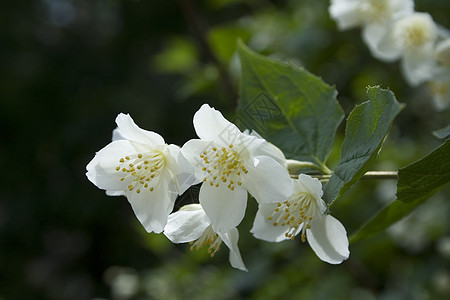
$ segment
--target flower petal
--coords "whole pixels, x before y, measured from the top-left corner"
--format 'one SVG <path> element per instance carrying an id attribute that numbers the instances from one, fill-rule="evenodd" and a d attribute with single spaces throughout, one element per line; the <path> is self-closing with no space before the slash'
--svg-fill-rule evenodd
<path id="1" fill-rule="evenodd" d="M 253 225 L 252 229 L 250 231 L 256 238 L 271 242 L 279 242 L 288 239 L 285 235 L 289 227 L 283 226 L 274 226 L 273 223 L 268 221 L 267 218 L 274 210 L 278 206 L 274 203 L 269 203 L 267 204 L 260 204 Z"/>
<path id="2" fill-rule="evenodd" d="M 370 23 L 363 27 L 362 30 L 362 37 L 364 41 L 369 48 L 372 52 L 376 50 L 380 42 L 385 36 L 388 33 L 389 29 L 389 22 L 386 22 L 382 23 Z"/>
<path id="3" fill-rule="evenodd" d="M 120 140 L 127 139 L 121 135 L 121 130 L 120 132 L 119 128 L 115 128 L 113 131 L 112 136 L 112 141 Z"/>
<path id="4" fill-rule="evenodd" d="M 322 185 L 318 179 L 305 174 L 300 174 L 297 181 L 295 181 L 296 183 L 294 190 L 298 192 L 306 192 L 310 194 L 315 198 L 320 200 L 323 194 Z"/>
<path id="5" fill-rule="evenodd" d="M 199 238 L 203 233 L 207 227 L 211 224 L 202 208 L 200 204 L 191 204 L 182 207 L 181 209 L 176 212 L 169 215 L 167 223 L 164 229 L 164 234 L 168 239 L 174 243 L 183 243 L 193 241 Z"/>
<path id="6" fill-rule="evenodd" d="M 201 169 L 203 164 L 203 162 L 200 156 L 204 150 L 208 149 L 212 144 L 211 142 L 198 139 L 191 139 L 184 144 L 181 149 L 181 152 L 184 157 L 194 169 L 195 176 L 199 183 L 203 178 L 204 173 Z"/>
<path id="7" fill-rule="evenodd" d="M 195 114 L 193 120 L 194 127 L 197 134 L 200 139 L 208 141 L 212 141 L 220 143 L 222 145 L 228 145 L 233 142 L 233 139 L 237 136 L 242 134 L 240 130 L 233 124 L 224 118 L 222 114 L 218 111 L 211 107 L 207 104 L 203 104 L 199 110 Z"/>
<path id="8" fill-rule="evenodd" d="M 191 186 L 200 182 L 196 177 L 194 173 L 194 168 L 184 156 L 181 151 L 179 147 L 175 145 L 169 145 L 168 147 L 170 154 L 174 159 L 167 161 L 168 165 L 167 166 L 174 174 L 178 187 L 178 192 L 180 196 L 183 193 Z"/>
<path id="9" fill-rule="evenodd" d="M 306 231 L 307 239 L 312 249 L 320 259 L 331 264 L 338 264 L 349 257 L 349 252 L 348 248 L 349 244 L 345 228 L 338 220 L 330 215 L 327 215 L 322 218 L 316 219 L 311 225 L 311 229 Z"/>
<path id="10" fill-rule="evenodd" d="M 233 228 L 225 234 L 218 233 L 223 242 L 227 245 L 230 250 L 229 259 L 232 266 L 240 270 L 248 272 L 248 271 L 243 261 L 239 250 L 238 245 L 239 234 L 237 228 Z"/>
<path id="11" fill-rule="evenodd" d="M 125 196 L 125 191 L 121 190 L 119 191 L 107 190 L 106 193 L 106 195 L 111 196 Z"/>
<path id="12" fill-rule="evenodd" d="M 90 181 L 96 185 L 99 189 L 118 191 L 126 189 L 126 185 L 122 182 L 120 180 L 122 176 L 115 169 L 119 164 L 119 159 L 127 155 L 131 155 L 136 153 L 135 149 L 129 141 L 122 140 L 112 142 L 99 151 L 86 167 L 87 171 L 86 175 Z"/>
<path id="13" fill-rule="evenodd" d="M 166 225 L 168 217 L 173 208 L 176 197 L 176 193 L 169 193 L 167 184 L 162 182 L 151 192 L 146 189 L 137 194 L 135 191 L 127 191 L 127 198 L 131 205 L 136 216 L 145 228 L 147 232 L 161 233 Z"/>
<path id="14" fill-rule="evenodd" d="M 159 134 L 139 128 L 134 122 L 130 115 L 121 113 L 116 117 L 116 124 L 118 125 L 118 129 L 116 133 L 113 132 L 113 138 L 121 138 L 149 145 L 161 145 L 166 144 L 164 140 Z"/>
<path id="15" fill-rule="evenodd" d="M 243 185 L 259 203 L 263 203 L 284 202 L 292 193 L 292 181 L 286 169 L 272 158 L 265 156 L 255 156 L 253 164 L 247 164 L 246 167 L 249 173 L 242 177 Z"/>
<path id="16" fill-rule="evenodd" d="M 403 48 L 399 39 L 394 33 L 391 28 L 390 30 L 387 30 L 385 35 L 377 41 L 371 41 L 371 36 L 370 36 L 373 32 L 377 31 L 376 35 L 380 34 L 381 29 L 371 26 L 367 27 L 366 25 L 362 32 L 363 38 L 368 46 L 371 52 L 374 57 L 381 60 L 385 62 L 392 62 L 400 58 Z M 379 37 L 377 35 L 377 40 Z"/>
<path id="17" fill-rule="evenodd" d="M 268 142 L 261 137 L 256 131 L 253 131 L 249 134 L 245 132 L 243 134 L 248 135 L 256 137 L 262 141 L 259 141 L 251 143 L 249 151 L 250 152 L 255 156 L 262 156 L 262 155 L 271 157 L 272 158 L 284 167 L 285 167 L 286 169 L 288 164 L 283 152 L 276 146 L 269 142 Z"/>
<path id="18" fill-rule="evenodd" d="M 404 76 L 407 82 L 412 86 L 416 86 L 428 80 L 432 77 L 435 64 L 434 55 L 433 51 L 432 44 L 426 46 L 411 53 L 406 53 L 401 63 L 401 69 Z"/>
<path id="19" fill-rule="evenodd" d="M 237 187 L 232 191 L 222 184 L 219 187 L 202 184 L 199 195 L 199 201 L 212 224 L 213 230 L 216 232 L 226 232 L 235 227 L 241 222 L 244 216 L 247 202 L 247 191 L 241 188 Z"/>
<path id="20" fill-rule="evenodd" d="M 340 30 L 343 30 L 358 26 L 362 24 L 361 16 L 358 9 L 360 4 L 358 1 L 352 1 L 332 0 L 329 8 L 329 12 L 332 18 L 336 21 L 338 26 Z"/>

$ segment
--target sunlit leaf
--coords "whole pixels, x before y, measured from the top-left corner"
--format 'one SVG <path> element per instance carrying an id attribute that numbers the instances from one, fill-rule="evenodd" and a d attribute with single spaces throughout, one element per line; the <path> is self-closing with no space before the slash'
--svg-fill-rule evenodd
<path id="1" fill-rule="evenodd" d="M 337 199 L 355 183 L 356 183 L 372 164 L 378 153 L 396 115 L 401 111 L 402 105 L 395 98 L 391 91 L 382 89 L 378 87 L 370 87 L 367 91 L 369 100 L 355 107 L 348 117 L 346 127 L 345 136 L 341 150 L 341 158 L 339 163 L 324 189 L 324 200 L 330 204 Z"/>
<path id="2" fill-rule="evenodd" d="M 238 51 L 241 59 L 242 71 L 241 93 L 239 102 L 237 124 L 242 127 L 255 130 L 265 138 L 282 149 L 288 158 L 308 161 L 320 164 L 325 161 L 333 145 L 336 130 L 343 118 L 343 113 L 342 109 L 336 100 L 336 90 L 322 81 L 319 77 L 315 76 L 307 71 L 292 64 L 278 61 L 256 54 L 240 43 Z"/>

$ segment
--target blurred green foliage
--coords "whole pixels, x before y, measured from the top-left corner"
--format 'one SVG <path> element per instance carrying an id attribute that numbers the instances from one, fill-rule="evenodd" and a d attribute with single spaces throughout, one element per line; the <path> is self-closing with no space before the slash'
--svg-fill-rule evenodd
<path id="1" fill-rule="evenodd" d="M 338 100 L 348 114 L 355 104 L 365 100 L 366 85 L 380 85 L 394 91 L 397 99 L 408 105 L 397 118 L 374 169 L 393 170 L 403 167 L 428 153 L 441 143 L 431 133 L 448 125 L 449 111 L 436 113 L 430 105 L 430 98 L 423 87 L 410 88 L 403 80 L 397 63 L 386 64 L 373 59 L 362 41 L 358 30 L 339 32 L 327 13 L 328 1 L 270 0 L 137 1 L 129 0 L 22 0 L 0 2 L 0 98 L 2 106 L 0 159 L 3 169 L 0 208 L 0 299 L 348 299 L 444 299 L 450 297 L 450 259 L 449 188 L 444 189 L 406 219 L 376 237 L 350 245 L 351 259 L 338 266 L 330 266 L 320 261 L 307 245 L 295 240 L 272 244 L 256 240 L 249 233 L 252 221 L 250 216 L 239 226 L 241 251 L 250 273 L 244 273 L 230 268 L 226 249 L 222 249 L 212 260 L 205 252 L 189 252 L 189 245 L 173 245 L 161 235 L 146 234 L 134 216 L 125 198 L 109 198 L 89 182 L 84 175 L 86 165 L 96 152 L 110 141 L 115 116 L 120 112 L 130 113 L 140 127 L 158 132 L 169 142 L 180 144 L 193 137 L 192 114 L 206 101 L 232 119 L 237 99 L 239 65 L 234 51 L 237 40 L 241 39 L 257 52 L 302 66 L 339 90 Z M 372 213 L 394 199 L 395 183 L 366 181 L 349 190 L 332 212 L 352 234 Z M 438 23 L 450 29 L 448 0 L 421 1 L 416 1 L 416 11 L 428 11 Z M 340 145 L 336 145 L 330 157 L 331 163 L 337 164 Z M 255 201 L 249 201 L 248 216 L 255 215 Z M 337 138 L 342 140 L 343 125 Z M 194 201 L 186 196 L 182 201 Z"/>

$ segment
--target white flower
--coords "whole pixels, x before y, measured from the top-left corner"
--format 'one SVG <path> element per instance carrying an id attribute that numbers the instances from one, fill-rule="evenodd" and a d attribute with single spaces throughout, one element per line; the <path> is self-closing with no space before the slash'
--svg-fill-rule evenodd
<path id="1" fill-rule="evenodd" d="M 266 141 L 257 137 L 242 133 L 236 126 L 225 119 L 220 112 L 205 104 L 195 113 L 193 122 L 197 135 L 201 138 L 188 141 L 181 150 L 185 157 L 189 160 L 196 170 L 196 177 L 199 182 L 204 181 L 200 189 L 199 200 L 206 214 L 211 221 L 213 229 L 217 232 L 227 232 L 238 225 L 244 217 L 247 200 L 247 190 L 260 203 L 267 203 L 280 201 L 287 198 L 291 193 L 292 187 L 287 170 L 271 156 L 278 156 L 277 151 L 271 150 Z"/>
<path id="2" fill-rule="evenodd" d="M 449 106 L 450 102 L 450 68 L 446 67 L 436 67 L 433 71 L 432 79 L 428 83 L 428 88 L 433 100 L 433 104 L 436 110 L 441 111 L 445 109 Z"/>
<path id="3" fill-rule="evenodd" d="M 167 224 L 164 230 L 164 234 L 168 239 L 174 243 L 179 243 L 192 242 L 191 250 L 195 249 L 198 250 L 204 246 L 209 246 L 208 251 L 212 257 L 219 250 L 222 240 L 230 250 L 229 260 L 232 266 L 243 271 L 247 271 L 240 254 L 240 252 L 237 244 L 239 236 L 238 230 L 234 227 L 225 233 L 216 232 L 212 229 L 211 222 L 206 215 L 200 204 L 191 204 L 184 206 L 178 211 L 169 215 Z"/>
<path id="4" fill-rule="evenodd" d="M 402 17 L 393 22 L 392 27 L 388 34 L 382 39 L 376 48 L 372 49 L 375 57 L 386 61 L 390 61 L 394 59 L 401 58 L 401 64 L 402 72 L 406 80 L 410 85 L 414 86 L 428 80 L 432 75 L 432 71 L 436 63 L 434 54 L 434 49 L 438 34 L 437 27 L 430 15 L 427 13 L 414 13 Z"/>
<path id="5" fill-rule="evenodd" d="M 187 189 L 192 181 L 192 168 L 182 155 L 177 145 L 167 145 L 162 137 L 156 133 L 139 128 L 134 122 L 130 116 L 121 113 L 117 116 L 116 121 L 118 127 L 113 134 L 113 141 L 98 152 L 87 166 L 87 178 L 98 187 L 105 190 L 108 195 L 125 195 L 130 203 L 134 212 L 139 220 L 148 232 L 161 233 L 173 208 L 176 197 Z"/>
<path id="6" fill-rule="evenodd" d="M 326 213 L 327 207 L 325 203 L 321 198 L 323 193 L 321 183 L 316 179 L 304 174 L 300 174 L 298 180 L 293 180 L 294 184 L 294 191 L 290 198 L 286 201 L 275 204 L 260 204 L 253 226 L 251 230 L 255 237 L 268 241 L 277 242 L 288 239 L 294 239 L 296 235 L 300 234 L 302 242 L 308 241 L 312 249 L 320 259 L 331 264 L 338 264 L 349 257 L 349 253 L 348 246 L 349 244 L 345 228 L 337 219 Z"/>
<path id="7" fill-rule="evenodd" d="M 355 27 L 362 27 L 362 33 L 363 39 L 369 47 L 371 51 L 376 48 L 381 40 L 390 30 L 391 22 L 399 16 L 412 13 L 414 8 L 414 4 L 413 0 L 332 0 L 329 8 L 329 12 L 332 18 L 337 22 L 339 29 L 343 30 Z"/>
<path id="8" fill-rule="evenodd" d="M 436 46 L 435 50 L 435 54 L 436 60 L 444 66 L 450 68 L 450 38 L 446 38 L 438 43 Z"/>

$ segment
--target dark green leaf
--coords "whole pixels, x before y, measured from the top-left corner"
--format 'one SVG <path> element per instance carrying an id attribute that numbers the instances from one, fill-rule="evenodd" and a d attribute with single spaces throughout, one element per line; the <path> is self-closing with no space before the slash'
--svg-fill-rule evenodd
<path id="1" fill-rule="evenodd" d="M 447 140 L 443 145 L 422 159 L 404 168 L 399 171 L 398 191 L 397 195 L 398 199 L 387 206 L 383 209 L 358 232 L 351 238 L 352 242 L 375 235 L 379 232 L 384 230 L 410 213 L 419 205 L 426 201 L 429 197 L 450 181 L 450 140 Z"/>
<path id="2" fill-rule="evenodd" d="M 450 181 L 450 140 L 447 140 L 443 145 L 423 159 L 405 168 L 399 170 L 399 178 L 397 188 L 397 194 L 398 200 L 407 203 L 417 201 L 418 199 L 427 198 L 442 186 Z"/>
<path id="3" fill-rule="evenodd" d="M 326 84 L 320 79 L 307 71 L 292 64 L 280 62 L 257 54 L 253 52 L 240 43 L 238 48 L 242 67 L 242 77 L 240 101 L 238 107 L 237 124 L 241 127 L 255 130 L 265 138 L 282 149 L 286 157 L 320 164 L 324 163 L 333 145 L 336 130 L 343 118 L 343 112 L 336 99 L 337 92 L 334 88 Z"/>
<path id="4" fill-rule="evenodd" d="M 372 164 L 378 153 L 396 115 L 401 111 L 402 105 L 396 101 L 395 97 L 391 91 L 382 89 L 378 87 L 370 87 L 367 91 L 369 100 L 355 107 L 349 116 L 347 120 L 345 136 L 341 151 L 341 160 L 324 189 L 324 201 L 331 203 L 341 196 L 352 184 L 356 183 Z"/>

